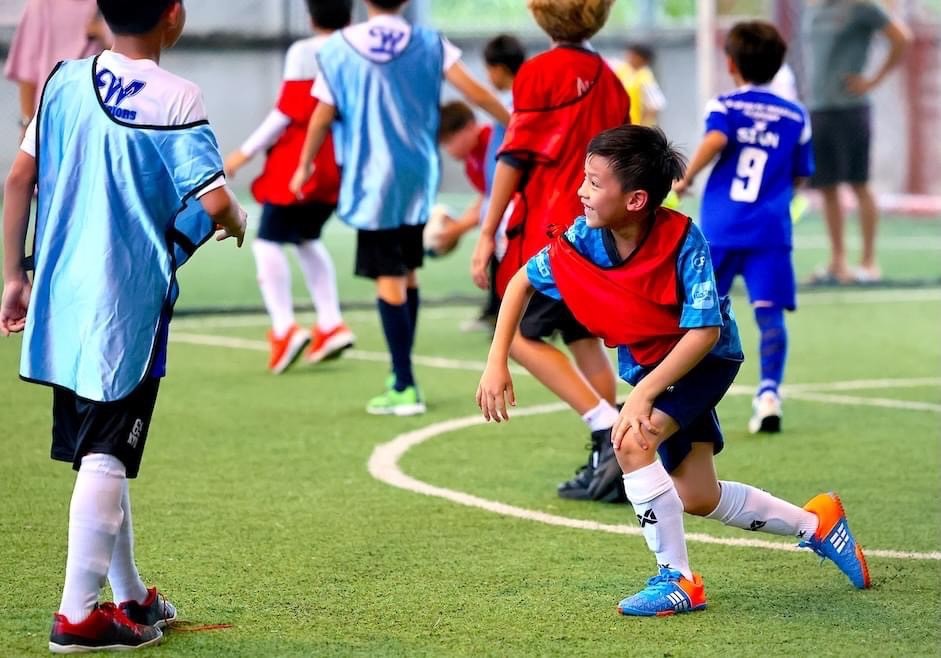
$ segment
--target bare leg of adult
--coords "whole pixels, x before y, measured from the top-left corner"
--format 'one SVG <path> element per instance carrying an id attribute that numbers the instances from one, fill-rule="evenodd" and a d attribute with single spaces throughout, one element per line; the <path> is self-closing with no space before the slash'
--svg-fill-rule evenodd
<path id="1" fill-rule="evenodd" d="M 839 281 L 848 282 L 851 278 L 847 262 L 844 237 L 845 215 L 839 199 L 839 189 L 837 185 L 833 185 L 820 188 L 823 201 L 824 220 L 826 224 L 831 248 L 830 261 L 827 267 L 828 271 Z"/>
<path id="2" fill-rule="evenodd" d="M 881 278 L 878 266 L 875 247 L 879 217 L 875 199 L 867 183 L 851 185 L 858 202 L 860 226 L 862 241 L 862 251 L 860 263 L 865 280 L 875 280 Z"/>

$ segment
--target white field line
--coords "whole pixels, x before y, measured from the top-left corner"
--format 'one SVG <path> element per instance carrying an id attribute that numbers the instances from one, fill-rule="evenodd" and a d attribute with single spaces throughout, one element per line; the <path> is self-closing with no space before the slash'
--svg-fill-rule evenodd
<path id="1" fill-rule="evenodd" d="M 941 289 L 937 288 L 919 289 L 839 290 L 823 292 L 807 292 L 800 295 L 798 299 L 799 306 L 858 304 L 901 303 L 913 303 L 931 301 L 941 301 Z M 174 320 L 172 327 L 184 329 L 218 329 L 252 327 L 268 327 L 271 321 L 263 314 L 230 314 L 215 316 L 193 317 L 184 317 Z M 477 311 L 473 305 L 461 305 L 452 307 L 429 307 L 421 310 L 421 319 L 434 321 L 467 319 L 467 311 Z M 346 317 L 372 321 L 377 313 L 371 309 L 357 309 L 343 312 Z M 313 314 L 303 312 L 298 318 L 305 323 L 313 322 Z M 297 306 L 302 307 L 305 302 L 298 299 Z"/>
<path id="2" fill-rule="evenodd" d="M 481 498 L 469 494 L 431 485 L 407 476 L 398 466 L 399 459 L 411 448 L 440 435 L 484 423 L 483 417 L 475 415 L 436 423 L 418 430 L 403 434 L 375 448 L 368 462 L 368 470 L 373 477 L 393 486 L 425 495 L 439 497 L 467 506 L 476 507 L 502 515 L 564 527 L 628 535 L 642 534 L 636 526 L 606 524 L 554 515 Z M 171 340 L 182 343 L 266 352 L 269 346 L 262 341 L 207 335 L 171 332 Z M 791 552 L 800 550 L 794 545 L 754 539 L 716 537 L 701 533 L 689 533 L 686 539 L 695 542 L 740 547 L 748 547 Z M 424 363 L 430 367 L 480 371 L 483 363 L 434 357 L 415 357 L 416 363 Z M 867 554 L 874 557 L 922 560 L 941 560 L 941 552 L 926 553 L 867 549 Z M 800 393 L 800 399 L 855 405 L 871 405 L 871 399 L 845 396 L 823 396 L 811 393 Z M 568 409 L 562 402 L 513 410 L 514 417 L 551 413 Z M 388 361 L 386 353 L 351 350 L 345 354 L 351 358 L 373 361 Z M 753 387 L 734 385 L 729 392 L 734 395 L 752 395 Z M 901 400 L 882 400 L 894 408 L 908 409 L 910 404 L 925 405 Z M 919 410 L 941 411 L 941 405 L 929 405 L 930 409 L 920 407 Z M 924 380 L 901 380 L 913 382 L 920 387 Z M 860 380 L 879 383 L 893 380 Z M 833 384 L 852 385 L 854 382 L 837 382 Z M 839 398 L 834 400 L 820 398 Z"/>
<path id="3" fill-rule="evenodd" d="M 399 435 L 390 441 L 375 448 L 368 462 L 369 473 L 376 479 L 392 486 L 412 492 L 445 499 L 458 504 L 481 509 L 504 516 L 542 523 L 554 526 L 624 535 L 641 535 L 642 531 L 638 527 L 631 525 L 608 524 L 556 515 L 540 511 L 523 508 L 426 483 L 403 473 L 398 463 L 402 456 L 410 449 L 433 438 L 452 432 L 485 423 L 482 417 L 474 415 L 435 423 L 420 429 Z M 791 544 L 756 539 L 718 537 L 702 533 L 687 533 L 686 538 L 691 542 L 779 551 L 794 552 L 802 550 Z M 866 554 L 871 557 L 936 561 L 941 560 L 941 552 L 918 552 L 877 549 L 866 549 Z M 513 411 L 514 417 L 551 413 L 566 410 L 567 406 L 562 402 L 517 409 Z"/>
<path id="4" fill-rule="evenodd" d="M 814 384 L 786 386 L 782 391 L 784 398 L 857 406 L 873 406 L 920 411 L 941 412 L 941 405 L 925 402 L 825 394 L 821 391 L 833 391 L 930 386 L 941 384 L 941 378 L 917 378 L 909 379 L 855 380 Z M 173 342 L 265 352 L 269 349 L 267 343 L 259 340 L 171 331 L 170 338 Z M 413 355 L 414 364 L 432 368 L 456 370 L 482 373 L 485 366 L 483 361 L 453 359 L 440 357 Z M 388 353 L 353 349 L 346 352 L 345 357 L 357 360 L 386 363 L 389 358 Z M 742 396 L 754 395 L 754 386 L 734 384 L 729 391 L 729 395 Z M 512 366 L 510 371 L 517 375 L 530 376 L 528 372 L 517 366 Z"/>

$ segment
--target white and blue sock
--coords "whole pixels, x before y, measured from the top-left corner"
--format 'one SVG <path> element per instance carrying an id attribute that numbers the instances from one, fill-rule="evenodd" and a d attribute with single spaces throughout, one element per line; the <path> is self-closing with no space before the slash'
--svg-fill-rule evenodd
<path id="1" fill-rule="evenodd" d="M 148 591 L 139 574 L 134 557 L 134 540 L 128 481 L 124 479 L 121 503 L 123 514 L 123 521 L 116 540 L 107 577 L 112 590 L 115 602 L 135 601 L 141 604 L 148 597 Z"/>

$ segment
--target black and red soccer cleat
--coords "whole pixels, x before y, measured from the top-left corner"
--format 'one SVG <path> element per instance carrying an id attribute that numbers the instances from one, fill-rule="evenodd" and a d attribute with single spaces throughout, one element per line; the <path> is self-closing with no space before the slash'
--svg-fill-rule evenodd
<path id="1" fill-rule="evenodd" d="M 56 613 L 50 635 L 49 648 L 51 652 L 61 654 L 100 651 L 115 651 L 137 649 L 159 644 L 163 636 L 160 629 L 150 625 L 141 625 L 129 619 L 124 612 L 111 602 L 99 604 L 85 620 L 76 624 L 71 623 L 64 615 Z"/>

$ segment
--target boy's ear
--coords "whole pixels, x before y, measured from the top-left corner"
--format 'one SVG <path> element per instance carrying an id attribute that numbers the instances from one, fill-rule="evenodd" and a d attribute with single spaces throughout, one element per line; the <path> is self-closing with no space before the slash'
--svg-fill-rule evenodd
<path id="1" fill-rule="evenodd" d="M 642 211 L 648 206 L 649 196 L 646 190 L 633 190 L 625 193 L 625 207 L 628 212 L 637 212 Z"/>
<path id="2" fill-rule="evenodd" d="M 732 57 L 726 54 L 727 66 L 727 70 L 730 75 L 734 76 L 739 73 L 738 68 Z"/>

